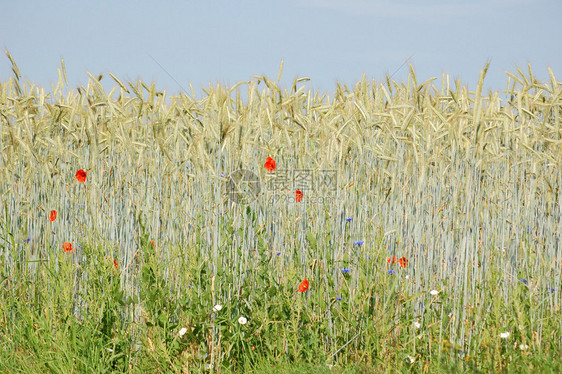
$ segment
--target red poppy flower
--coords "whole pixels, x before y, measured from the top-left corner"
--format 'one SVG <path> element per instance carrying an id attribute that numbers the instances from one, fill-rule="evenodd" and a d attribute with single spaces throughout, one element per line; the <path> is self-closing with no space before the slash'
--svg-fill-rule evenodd
<path id="1" fill-rule="evenodd" d="M 298 291 L 299 292 L 304 292 L 308 289 L 309 285 L 309 281 L 306 279 L 305 279 L 299 284 Z"/>
<path id="2" fill-rule="evenodd" d="M 404 257 L 403 257 L 399 259 L 400 266 L 403 268 L 405 268 L 407 263 L 410 262 Z"/>
<path id="3" fill-rule="evenodd" d="M 397 262 L 397 260 L 395 256 L 391 256 L 393 257 L 389 257 L 387 260 L 387 263 L 391 263 L 393 264 Z"/>
<path id="4" fill-rule="evenodd" d="M 78 181 L 78 182 L 83 183 L 85 182 L 87 176 L 87 172 L 81 169 L 76 172 L 76 177 Z"/>
<path id="5" fill-rule="evenodd" d="M 268 156 L 264 165 L 264 166 L 268 172 L 272 172 L 275 170 L 276 166 L 276 161 L 272 158 Z"/>
<path id="6" fill-rule="evenodd" d="M 119 264 L 115 259 L 113 259 L 113 263 L 116 270 L 118 268 Z"/>
<path id="7" fill-rule="evenodd" d="M 69 242 L 65 242 L 62 247 L 63 248 L 65 252 L 70 252 L 74 250 L 74 248 L 72 248 L 72 244 Z"/>
<path id="8" fill-rule="evenodd" d="M 154 247 L 155 247 L 155 245 L 154 241 L 151 240 L 149 243 L 150 244 Z"/>
<path id="9" fill-rule="evenodd" d="M 57 214 L 56 210 L 52 210 L 50 214 L 50 221 L 52 222 L 56 220 Z"/>
<path id="10" fill-rule="evenodd" d="M 303 198 L 303 193 L 302 191 L 297 189 L 295 192 L 295 198 L 296 202 L 301 202 Z"/>

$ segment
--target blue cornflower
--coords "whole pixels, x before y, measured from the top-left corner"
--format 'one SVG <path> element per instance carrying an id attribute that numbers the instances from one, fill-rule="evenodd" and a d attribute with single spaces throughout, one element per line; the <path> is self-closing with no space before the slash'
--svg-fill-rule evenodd
<path id="1" fill-rule="evenodd" d="M 551 292 L 555 292 L 555 288 L 552 288 L 551 286 L 550 290 Z"/>
<path id="2" fill-rule="evenodd" d="M 351 217 L 350 217 L 346 218 L 347 223 L 348 222 L 350 222 L 354 219 Z"/>
<path id="3" fill-rule="evenodd" d="M 365 255 L 366 258 L 369 259 L 371 258 L 371 255 Z"/>
<path id="4" fill-rule="evenodd" d="M 24 238 L 24 242 L 29 242 L 32 240 L 29 238 L 25 239 Z"/>
<path id="5" fill-rule="evenodd" d="M 222 172 L 220 176 L 224 178 L 225 176 L 224 172 L 223 174 Z"/>
<path id="6" fill-rule="evenodd" d="M 528 283 L 529 282 L 525 279 L 520 279 L 520 283 L 521 282 L 527 285 Z"/>
<path id="7" fill-rule="evenodd" d="M 343 299 L 341 297 L 337 297 L 336 299 L 337 301 L 341 301 Z"/>
<path id="8" fill-rule="evenodd" d="M 277 256 L 280 256 L 281 254 L 281 252 L 277 252 Z"/>
<path id="9" fill-rule="evenodd" d="M 343 268 L 340 270 L 344 273 L 348 273 L 352 270 L 349 268 Z"/>
<path id="10" fill-rule="evenodd" d="M 387 273 L 390 274 L 395 274 L 397 273 L 393 270 L 388 270 Z"/>
<path id="11" fill-rule="evenodd" d="M 355 240 L 354 245 L 356 245 L 360 246 L 364 244 L 364 241 L 362 240 L 358 240 L 360 241 L 356 241 Z"/>

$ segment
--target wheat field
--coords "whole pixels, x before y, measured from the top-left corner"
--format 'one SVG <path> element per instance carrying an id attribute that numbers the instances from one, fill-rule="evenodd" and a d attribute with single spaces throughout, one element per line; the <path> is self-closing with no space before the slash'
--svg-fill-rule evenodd
<path id="1" fill-rule="evenodd" d="M 23 78 L 10 54 L 13 76 L 0 84 L 0 371 L 5 372 L 452 372 L 498 372 L 559 371 L 562 352 L 561 279 L 562 86 L 550 69 L 548 82 L 537 81 L 531 69 L 506 74 L 506 90 L 483 92 L 487 64 L 474 90 L 445 76 L 418 83 L 413 66 L 405 82 L 360 80 L 351 88 L 339 83 L 332 94 L 307 89 L 308 78 L 296 78 L 290 87 L 281 87 L 282 66 L 276 81 L 261 75 L 229 87 L 209 84 L 201 98 L 192 91 L 170 97 L 153 83 L 120 81 L 116 76 L 90 76 L 87 86 L 68 88 L 63 61 L 56 87 L 38 87 Z M 238 186 L 240 169 L 255 177 L 259 186 L 241 193 L 246 199 L 232 199 L 232 186 Z M 108 93 L 100 81 L 111 81 L 113 88 Z"/>

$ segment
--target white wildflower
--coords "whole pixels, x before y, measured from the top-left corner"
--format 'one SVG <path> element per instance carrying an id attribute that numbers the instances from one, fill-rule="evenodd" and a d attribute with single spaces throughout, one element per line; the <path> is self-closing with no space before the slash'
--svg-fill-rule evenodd
<path id="1" fill-rule="evenodd" d="M 503 332 L 505 333 L 500 333 L 500 338 L 505 339 L 506 339 L 510 336 L 510 332 Z"/>
<path id="2" fill-rule="evenodd" d="M 431 290 L 430 293 L 432 296 L 435 296 L 439 294 L 439 291 L 438 291 L 434 289 L 435 290 Z"/>
<path id="3" fill-rule="evenodd" d="M 218 304 L 213 307 L 213 311 L 217 312 L 221 310 L 222 309 L 222 305 Z"/>
<path id="4" fill-rule="evenodd" d="M 188 328 L 184 327 L 180 329 L 178 333 L 178 334 L 180 337 L 184 335 L 185 335 L 186 331 L 187 333 L 187 329 Z"/>
<path id="5" fill-rule="evenodd" d="M 415 361 L 415 358 L 411 356 L 407 355 L 409 356 L 407 356 L 411 364 L 412 362 L 412 365 Z"/>
<path id="6" fill-rule="evenodd" d="M 529 346 L 525 344 L 520 344 L 519 346 L 520 350 L 525 350 L 529 349 Z"/>
<path id="7" fill-rule="evenodd" d="M 245 325 L 247 323 L 247 319 L 245 317 L 241 316 L 238 320 L 238 323 L 242 325 Z"/>
<path id="8" fill-rule="evenodd" d="M 419 321 L 415 321 L 413 325 L 414 325 L 415 329 L 419 329 L 421 327 L 421 323 Z"/>

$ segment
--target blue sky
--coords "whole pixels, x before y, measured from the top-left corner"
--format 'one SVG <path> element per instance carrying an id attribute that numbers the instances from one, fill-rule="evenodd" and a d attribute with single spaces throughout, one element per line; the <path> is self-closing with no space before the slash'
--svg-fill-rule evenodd
<path id="1" fill-rule="evenodd" d="M 562 0 L 469 0 L 333 0 L 145 1 L 0 1 L 0 48 L 10 51 L 25 78 L 48 88 L 56 81 L 60 59 L 64 58 L 71 89 L 87 83 L 87 71 L 95 75 L 103 73 L 106 87 L 114 85 L 108 71 L 125 81 L 141 78 L 145 82 L 155 81 L 158 88 L 174 94 L 192 84 L 198 93 L 200 87 L 216 83 L 231 84 L 249 80 L 255 75 L 264 75 L 276 80 L 280 63 L 284 59 L 283 86 L 288 87 L 296 76 L 312 78 L 308 86 L 329 93 L 334 91 L 336 80 L 351 86 L 364 75 L 379 81 L 394 73 L 393 79 L 402 80 L 407 76 L 408 66 L 401 66 L 410 56 L 420 82 L 449 72 L 451 79 L 459 78 L 474 90 L 481 69 L 489 59 L 491 63 L 485 88 L 504 91 L 507 80 L 505 71 L 515 72 L 517 65 L 526 71 L 528 62 L 539 79 L 548 79 L 547 67 L 551 66 L 558 79 L 562 81 Z M 9 60 L 2 54 L 0 58 L 0 81 L 6 81 L 12 74 Z"/>

